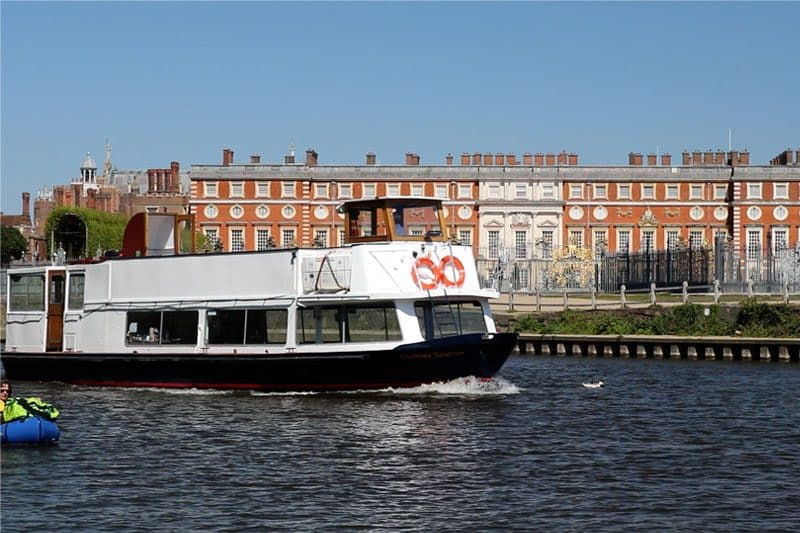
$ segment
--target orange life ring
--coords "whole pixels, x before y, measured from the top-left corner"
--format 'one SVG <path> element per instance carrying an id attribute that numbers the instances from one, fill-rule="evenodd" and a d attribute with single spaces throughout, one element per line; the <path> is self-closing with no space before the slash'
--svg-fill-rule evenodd
<path id="1" fill-rule="evenodd" d="M 413 281 L 424 290 L 430 290 L 434 289 L 438 286 L 440 278 L 440 273 L 439 269 L 434 261 L 427 257 L 421 257 L 416 260 L 411 273 Z M 421 275 L 426 272 L 430 273 L 426 275 Z"/>
<path id="2" fill-rule="evenodd" d="M 456 257 L 449 255 L 441 259 L 438 269 L 439 268 L 440 273 L 439 278 L 443 284 L 449 287 L 461 287 L 465 280 L 466 275 L 463 263 Z M 454 273 L 454 277 L 450 275 Z"/>

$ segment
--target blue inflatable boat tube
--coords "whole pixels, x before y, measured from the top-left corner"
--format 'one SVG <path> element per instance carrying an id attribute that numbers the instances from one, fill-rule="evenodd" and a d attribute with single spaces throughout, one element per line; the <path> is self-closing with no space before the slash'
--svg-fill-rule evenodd
<path id="1" fill-rule="evenodd" d="M 15 420 L 0 425 L 2 433 L 1 441 L 3 446 L 10 445 L 51 444 L 57 443 L 60 436 L 60 430 L 56 423 L 37 416 L 30 416 L 25 418 Z"/>

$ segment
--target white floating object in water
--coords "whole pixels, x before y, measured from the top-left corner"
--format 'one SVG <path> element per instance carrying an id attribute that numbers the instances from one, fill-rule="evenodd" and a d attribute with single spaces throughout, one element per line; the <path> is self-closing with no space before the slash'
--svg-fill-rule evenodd
<path id="1" fill-rule="evenodd" d="M 588 388 L 600 388 L 604 386 L 604 382 L 603 381 L 599 381 L 595 383 L 582 383 L 583 387 Z"/>

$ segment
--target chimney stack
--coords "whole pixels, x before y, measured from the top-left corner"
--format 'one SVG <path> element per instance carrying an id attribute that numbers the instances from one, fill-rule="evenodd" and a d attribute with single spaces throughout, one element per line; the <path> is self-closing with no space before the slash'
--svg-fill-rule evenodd
<path id="1" fill-rule="evenodd" d="M 413 166 L 414 154 L 408 151 L 405 155 L 405 165 L 408 166 Z"/>
<path id="2" fill-rule="evenodd" d="M 419 154 L 414 153 L 413 156 L 413 163 L 415 166 L 419 166 L 420 164 L 420 158 Z"/>
<path id="3" fill-rule="evenodd" d="M 156 192 L 156 181 L 155 172 L 152 168 L 147 170 L 148 178 L 148 193 L 152 193 Z"/>
<path id="4" fill-rule="evenodd" d="M 22 192 L 22 216 L 25 217 L 27 222 L 30 223 L 30 192 Z"/>
<path id="5" fill-rule="evenodd" d="M 366 154 L 366 165 L 369 166 L 375 166 L 376 164 L 376 154 L 370 152 Z"/>
<path id="6" fill-rule="evenodd" d="M 306 150 L 306 166 L 317 166 L 318 158 L 318 153 L 310 148 Z"/>
<path id="7" fill-rule="evenodd" d="M 462 166 L 466 166 L 470 165 L 470 157 L 469 153 L 463 152 L 460 157 L 461 164 Z"/>
<path id="8" fill-rule="evenodd" d="M 233 164 L 233 157 L 234 151 L 231 149 L 227 148 L 223 149 L 223 160 L 222 162 L 223 166 L 228 166 Z"/>
<path id="9" fill-rule="evenodd" d="M 702 164 L 702 152 L 698 150 L 696 150 L 692 152 L 692 165 L 695 166 L 701 166 Z"/>
<path id="10" fill-rule="evenodd" d="M 472 165 L 481 165 L 481 154 L 477 152 L 475 152 L 472 156 Z"/>
<path id="11" fill-rule="evenodd" d="M 572 166 L 577 166 L 578 164 L 578 154 L 574 153 L 570 153 L 569 156 L 569 165 Z"/>
<path id="12" fill-rule="evenodd" d="M 656 166 L 657 164 L 657 155 L 653 153 L 649 153 L 647 157 L 647 165 L 650 166 Z"/>
<path id="13" fill-rule="evenodd" d="M 740 165 L 745 166 L 749 166 L 749 153 L 747 150 L 743 150 L 739 155 L 739 161 Z M 789 153 L 790 155 L 790 151 L 786 151 Z"/>
<path id="14" fill-rule="evenodd" d="M 548 152 L 545 156 L 546 167 L 547 166 L 554 166 L 555 164 L 555 154 L 551 153 Z"/>
<path id="15" fill-rule="evenodd" d="M 483 156 L 483 165 L 487 166 L 491 166 L 493 163 L 493 156 L 489 153 L 485 153 Z"/>
<path id="16" fill-rule="evenodd" d="M 685 166 L 689 166 L 691 165 L 691 161 L 690 154 L 687 150 L 682 153 L 682 165 Z"/>
<path id="17" fill-rule="evenodd" d="M 671 155 L 668 153 L 666 153 L 661 155 L 661 165 L 664 166 L 671 166 Z"/>
<path id="18" fill-rule="evenodd" d="M 544 164 L 544 154 L 538 152 L 534 154 L 534 163 L 532 163 L 536 166 L 543 166 Z"/>
<path id="19" fill-rule="evenodd" d="M 568 160 L 566 152 L 562 150 L 562 152 L 558 154 L 557 158 L 558 164 L 559 166 L 563 166 L 567 164 Z"/>
<path id="20" fill-rule="evenodd" d="M 506 165 L 505 164 L 505 155 L 498 152 L 495 156 L 495 165 L 502 166 Z"/>
<path id="21" fill-rule="evenodd" d="M 526 166 L 532 166 L 533 164 L 532 154 L 528 152 L 527 152 L 523 154 L 523 165 Z M 541 154 L 536 154 L 539 155 Z"/>
<path id="22" fill-rule="evenodd" d="M 453 155 L 451 154 L 447 154 L 446 157 L 446 165 L 448 166 L 452 166 L 453 164 Z"/>
<path id="23" fill-rule="evenodd" d="M 169 192 L 175 194 L 180 193 L 180 167 L 179 162 L 173 161 L 170 165 L 170 171 Z"/>
<path id="24" fill-rule="evenodd" d="M 516 155 L 513 153 L 509 153 L 511 154 L 507 154 L 506 158 L 508 166 L 514 166 L 518 165 L 518 163 L 516 159 Z"/>
<path id="25" fill-rule="evenodd" d="M 250 164 L 260 164 L 260 155 L 258 154 L 251 154 L 250 159 Z"/>

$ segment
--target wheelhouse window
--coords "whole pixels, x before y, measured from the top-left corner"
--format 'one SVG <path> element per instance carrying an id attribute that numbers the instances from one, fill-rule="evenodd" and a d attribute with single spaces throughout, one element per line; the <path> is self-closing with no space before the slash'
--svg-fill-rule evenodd
<path id="1" fill-rule="evenodd" d="M 427 301 L 415 302 L 415 311 L 422 334 L 426 340 L 469 333 L 486 333 L 487 329 L 481 304 L 477 301 L 463 302 L 435 303 Z"/>
<path id="2" fill-rule="evenodd" d="M 377 342 L 397 340 L 401 340 L 402 336 L 395 308 L 391 303 L 380 304 L 337 306 L 319 306 L 303 308 L 298 310 L 297 328 L 297 343 L 302 344 L 311 344 L 363 342 Z"/>
<path id="3" fill-rule="evenodd" d="M 241 310 L 220 309 L 207 311 L 208 345 L 279 344 L 285 344 L 286 339 L 288 311 L 284 309 L 261 309 Z"/>
<path id="4" fill-rule="evenodd" d="M 156 345 L 171 344 L 196 345 L 197 339 L 198 311 L 129 311 L 127 315 L 126 344 L 131 345 Z"/>
<path id="5" fill-rule="evenodd" d="M 68 303 L 68 307 L 70 310 L 83 309 L 85 284 L 85 274 L 81 273 L 74 273 L 69 275 Z"/>
<path id="6" fill-rule="evenodd" d="M 12 274 L 10 277 L 11 281 L 10 288 L 9 311 L 44 311 L 44 297 L 45 291 L 44 276 L 40 274 L 30 275 L 20 275 Z"/>

